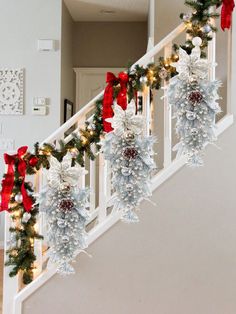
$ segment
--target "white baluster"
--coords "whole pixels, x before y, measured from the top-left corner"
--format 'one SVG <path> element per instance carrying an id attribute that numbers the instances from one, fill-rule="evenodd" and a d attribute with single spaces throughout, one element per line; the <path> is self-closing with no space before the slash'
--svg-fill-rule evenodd
<path id="1" fill-rule="evenodd" d="M 106 194 L 107 200 L 108 202 L 111 196 L 112 189 L 111 180 L 111 171 L 110 162 L 108 161 L 106 161 Z"/>
<path id="2" fill-rule="evenodd" d="M 43 261 L 43 257 L 42 240 L 39 240 L 35 239 L 34 244 L 34 253 L 36 257 L 35 266 L 36 268 L 34 273 L 34 277 L 36 277 L 41 273 L 42 269 Z M 42 180 L 42 170 L 40 170 L 35 174 L 35 178 L 34 189 L 36 193 L 39 193 L 42 188 L 42 184 L 41 186 Z M 43 229 L 43 221 L 41 213 L 40 212 L 37 218 L 37 222 L 34 228 L 35 228 L 35 231 L 42 235 Z"/>
<path id="3" fill-rule="evenodd" d="M 104 160 L 104 156 L 101 152 L 99 155 L 99 208 L 98 219 L 99 223 L 100 223 L 105 220 L 105 219 L 107 215 L 107 203 L 108 197 L 107 192 L 108 176 L 108 165 L 107 161 Z"/>
<path id="4" fill-rule="evenodd" d="M 89 172 L 90 178 L 90 211 L 94 211 L 96 207 L 96 161 L 90 160 L 90 168 Z M 95 144 L 93 144 L 92 147 L 92 151 L 95 152 Z"/>
<path id="5" fill-rule="evenodd" d="M 86 184 L 85 179 L 85 175 L 81 175 L 83 176 L 80 176 L 79 181 L 79 187 L 81 188 L 85 188 Z M 86 118 L 85 114 L 84 116 L 82 116 L 78 122 L 78 128 L 80 128 L 84 127 L 86 119 Z M 84 156 L 84 162 L 86 157 L 86 152 Z M 86 139 L 82 137 L 82 142 L 83 140 L 86 141 Z M 85 162 L 84 163 L 85 165 Z"/>
<path id="6" fill-rule="evenodd" d="M 213 39 L 209 42 L 208 49 L 208 61 L 213 64 L 217 63 L 216 62 L 216 35 L 214 32 L 212 36 Z M 216 70 L 215 66 L 214 66 L 209 69 L 209 80 L 214 81 L 216 77 Z"/>
<path id="7" fill-rule="evenodd" d="M 150 88 L 147 86 L 145 86 L 143 92 L 143 114 L 145 123 L 144 126 L 144 135 L 149 136 L 150 134 L 150 124 L 151 120 L 150 107 Z"/>
<path id="8" fill-rule="evenodd" d="M 208 47 L 208 61 L 214 65 L 216 62 L 216 34 L 214 31 L 212 34 L 212 40 L 209 42 Z M 214 66 L 209 69 L 209 80 L 214 81 L 216 77 L 216 67 Z M 214 13 L 216 8 L 212 7 L 211 8 L 209 11 L 210 13 Z M 215 25 L 215 20 L 213 19 L 211 19 L 211 23 L 214 27 Z"/>
<path id="9" fill-rule="evenodd" d="M 167 91 L 166 87 L 168 83 L 165 82 L 164 85 L 165 89 L 164 90 L 164 168 L 168 167 L 171 164 L 172 160 L 172 112 L 171 107 L 168 102 Z M 170 42 L 166 47 L 165 45 L 164 53 L 164 57 L 167 58 L 171 56 L 172 50 L 172 42 Z"/>
<path id="10" fill-rule="evenodd" d="M 62 133 L 59 133 L 55 142 L 55 145 L 57 149 L 60 149 L 60 141 L 63 140 L 64 140 L 64 132 L 60 132 Z"/>

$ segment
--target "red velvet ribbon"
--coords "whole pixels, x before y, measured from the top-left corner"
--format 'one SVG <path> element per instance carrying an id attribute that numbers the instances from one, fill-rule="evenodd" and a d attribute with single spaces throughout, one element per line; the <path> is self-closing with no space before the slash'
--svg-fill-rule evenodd
<path id="1" fill-rule="evenodd" d="M 221 13 L 221 26 L 222 30 L 229 29 L 230 29 L 232 21 L 232 13 L 234 9 L 235 5 L 235 4 L 234 0 L 223 0 L 223 3 Z"/>
<path id="2" fill-rule="evenodd" d="M 107 73 L 107 77 L 106 79 L 107 85 L 105 89 L 103 101 L 103 108 L 102 112 L 103 126 L 104 131 L 108 133 L 112 131 L 113 129 L 110 123 L 105 120 L 108 118 L 112 118 L 113 116 L 113 111 L 112 107 L 114 98 L 113 97 L 113 86 L 116 85 L 120 84 L 120 90 L 117 97 L 117 104 L 119 105 L 125 110 L 127 106 L 127 85 L 129 78 L 128 74 L 124 72 L 119 73 L 118 77 L 116 77 L 113 73 L 109 72 Z"/>
<path id="3" fill-rule="evenodd" d="M 7 210 L 8 212 L 9 208 L 9 204 L 11 196 L 12 191 L 14 186 L 14 176 L 15 172 L 14 167 L 15 165 L 18 160 L 17 169 L 20 177 L 22 177 L 21 192 L 23 200 L 23 205 L 25 210 L 28 212 L 31 210 L 33 204 L 32 199 L 27 193 L 25 186 L 26 167 L 26 163 L 23 157 L 27 151 L 28 147 L 26 146 L 22 146 L 24 147 L 19 148 L 17 152 L 17 154 L 13 155 L 4 154 L 4 158 L 5 162 L 8 166 L 7 172 L 3 180 L 2 180 L 1 203 L 0 211 Z"/>

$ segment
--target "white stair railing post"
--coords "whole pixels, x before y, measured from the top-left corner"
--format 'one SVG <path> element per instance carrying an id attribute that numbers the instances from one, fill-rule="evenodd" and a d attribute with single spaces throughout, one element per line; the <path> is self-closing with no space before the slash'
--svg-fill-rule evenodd
<path id="1" fill-rule="evenodd" d="M 149 136 L 150 134 L 150 130 L 151 114 L 150 105 L 151 107 L 150 100 L 150 87 L 146 86 L 145 85 L 143 92 L 143 109 L 144 123 L 144 134 L 145 136 Z"/>
<path id="2" fill-rule="evenodd" d="M 214 32 L 212 32 L 212 39 L 208 44 L 208 61 L 214 65 L 210 68 L 209 71 L 209 80 L 211 81 L 215 80 L 216 76 L 216 67 L 214 66 L 215 62 L 216 64 L 216 33 Z M 214 13 L 216 9 L 213 7 L 211 7 L 209 11 L 209 13 Z M 215 20 L 213 19 L 211 19 L 211 23 L 214 27 L 215 25 Z"/>
<path id="3" fill-rule="evenodd" d="M 215 32 L 212 36 L 212 40 L 209 42 L 208 49 L 208 61 L 213 64 L 217 63 L 216 62 L 216 37 Z M 209 78 L 211 81 L 215 80 L 216 76 L 216 69 L 213 65 L 209 70 Z"/>
<path id="4" fill-rule="evenodd" d="M 91 212 L 95 210 L 96 206 L 96 171 L 96 161 L 94 160 L 90 160 L 90 168 L 89 172 L 90 180 L 90 210 Z M 95 152 L 95 144 L 93 144 L 92 147 L 92 151 Z"/>
<path id="5" fill-rule="evenodd" d="M 34 244 L 34 253 L 36 257 L 35 265 L 34 278 L 38 276 L 42 271 L 43 259 L 43 251 L 42 240 L 39 240 L 35 239 Z M 38 194 L 41 190 L 43 186 L 43 177 L 42 179 L 43 174 L 43 170 L 39 170 L 35 175 L 34 191 Z M 43 217 L 41 213 L 39 213 L 37 218 L 37 222 L 35 226 L 34 227 L 36 232 L 38 232 L 41 236 L 43 233 Z"/>
<path id="6" fill-rule="evenodd" d="M 104 159 L 104 156 L 101 152 L 99 155 L 99 203 L 98 222 L 100 223 L 104 221 L 107 215 L 107 199 L 108 201 L 107 188 L 108 180 L 107 180 L 109 176 L 108 162 Z"/>
<path id="7" fill-rule="evenodd" d="M 167 84 L 169 83 L 164 82 L 164 168 L 168 167 L 171 164 L 172 160 L 172 112 L 171 107 L 168 102 L 167 91 Z M 165 46 L 164 51 L 164 57 L 165 59 L 170 57 L 172 52 L 172 42 L 170 42 Z"/>
<path id="8" fill-rule="evenodd" d="M 79 182 L 79 187 L 81 188 L 85 188 L 86 185 L 85 178 L 86 175 L 82 175 L 81 177 L 80 175 Z M 86 116 L 84 115 L 79 119 L 77 127 L 80 128 L 84 127 L 86 119 Z M 84 139 L 82 137 L 82 143 L 83 141 L 83 140 L 86 141 L 85 137 Z M 84 156 L 84 161 L 85 161 L 86 155 L 85 153 Z M 85 166 L 85 162 L 84 163 L 84 168 Z"/>

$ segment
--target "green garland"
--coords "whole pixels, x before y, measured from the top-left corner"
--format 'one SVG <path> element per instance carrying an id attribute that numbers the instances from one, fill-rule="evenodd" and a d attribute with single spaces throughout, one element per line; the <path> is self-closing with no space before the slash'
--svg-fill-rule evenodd
<path id="1" fill-rule="evenodd" d="M 99 143 L 103 133 L 102 112 L 102 107 L 103 99 L 100 99 L 96 104 L 94 115 L 91 123 L 86 122 L 85 127 L 80 129 L 79 134 L 75 133 L 72 134 L 72 140 L 67 143 L 60 141 L 60 148 L 58 149 L 51 144 L 45 143 L 41 148 L 37 142 L 35 148 L 34 155 L 28 153 L 23 157 L 27 165 L 26 174 L 33 174 L 42 168 L 49 169 L 48 156 L 52 155 L 61 161 L 69 150 L 73 155 L 73 164 L 77 163 L 84 167 L 86 154 L 91 160 L 95 160 L 95 153 L 92 149 L 93 143 L 98 152 L 100 148 Z M 15 202 L 15 196 L 20 193 L 21 179 L 16 170 L 15 177 L 14 188 L 11 199 L 10 208 L 11 217 L 16 226 L 9 229 L 16 242 L 7 252 L 9 258 L 5 265 L 9 266 L 13 266 L 9 276 L 15 276 L 21 271 L 23 275 L 23 283 L 27 284 L 31 282 L 33 278 L 34 263 L 36 259 L 34 252 L 33 243 L 35 239 L 43 239 L 35 230 L 36 218 L 39 210 L 38 205 L 34 205 L 32 210 L 30 219 L 24 223 L 22 219 L 25 212 L 23 205 Z M 135 98 L 137 91 L 142 91 L 145 85 L 157 90 L 161 88 L 163 82 L 168 80 L 177 74 L 175 68 L 170 65 L 178 60 L 178 45 L 173 45 L 173 52 L 169 58 L 159 58 L 158 65 L 150 64 L 146 67 L 136 65 L 134 69 L 128 68 L 129 81 L 127 87 L 129 100 Z M 210 9 L 214 7 L 222 4 L 222 0 L 206 0 L 194 1 L 186 0 L 184 3 L 193 9 L 193 14 L 183 14 L 179 15 L 186 25 L 186 31 L 190 38 L 197 36 L 201 38 L 203 42 L 201 48 L 202 52 L 202 56 L 206 56 L 205 50 L 212 37 L 211 33 L 218 31 L 212 22 L 219 15 L 215 13 L 210 13 Z M 190 53 L 193 47 L 189 38 L 181 47 Z M 29 183 L 25 183 L 25 187 L 35 202 L 35 200 L 32 195 L 33 191 Z M 119 84 L 113 86 L 114 98 L 116 98 L 120 88 Z M 32 157 L 36 158 L 36 164 L 32 166 L 29 161 Z M 17 170 L 17 163 L 15 166 Z"/>
<path id="2" fill-rule="evenodd" d="M 52 155 L 60 161 L 61 161 L 68 151 L 72 152 L 74 157 L 73 162 L 84 166 L 84 161 L 85 153 L 91 160 L 95 160 L 95 152 L 92 151 L 92 144 L 95 144 L 96 151 L 98 151 L 100 147 L 99 143 L 100 141 L 100 137 L 103 132 L 103 126 L 101 114 L 102 108 L 102 98 L 96 102 L 94 115 L 91 123 L 85 121 L 85 128 L 79 130 L 79 134 L 75 133 L 72 134 L 72 140 L 65 144 L 61 139 L 60 144 L 60 149 L 56 149 L 53 145 L 47 143 L 43 144 L 43 147 L 39 147 L 38 143 L 35 144 L 35 155 L 38 159 L 38 162 L 36 166 L 36 170 L 38 170 L 42 167 L 49 169 L 48 155 Z M 32 170 L 32 168 L 27 169 L 29 175 Z"/>
<path id="3" fill-rule="evenodd" d="M 11 239 L 9 244 L 9 248 L 6 253 L 8 254 L 8 259 L 5 265 L 8 266 L 13 266 L 8 276 L 12 277 L 18 274 L 18 273 L 22 274 L 22 280 L 24 284 L 29 284 L 33 279 L 34 274 L 33 271 L 35 267 L 34 263 L 36 259 L 34 252 L 34 241 L 37 239 L 44 239 L 35 229 L 36 219 L 39 212 L 38 205 L 34 205 L 30 213 L 30 217 L 25 223 L 23 219 L 26 212 L 23 205 L 22 200 L 18 200 L 16 196 L 21 195 L 22 177 L 20 177 L 18 170 L 18 164 L 19 160 L 16 159 L 15 163 L 14 186 L 11 196 L 9 213 L 11 214 L 11 218 L 14 226 L 9 229 L 11 233 Z M 25 181 L 24 185 L 34 204 L 35 204 L 36 200 L 33 196 L 33 191 L 32 184 L 28 182 L 27 184 Z M 32 158 L 31 154 L 27 153 L 23 160 L 26 160 Z"/>
<path id="4" fill-rule="evenodd" d="M 180 14 L 180 17 L 186 25 L 187 30 L 187 34 L 189 34 L 190 38 L 196 37 L 200 37 L 202 40 L 202 44 L 201 48 L 202 52 L 202 57 L 206 57 L 205 49 L 208 45 L 208 42 L 212 40 L 212 33 L 218 31 L 213 22 L 217 18 L 219 17 L 219 14 L 213 11 L 211 12 L 212 8 L 218 7 L 222 4 L 222 0 L 201 0 L 197 1 L 185 0 L 185 4 L 191 8 L 193 12 L 192 14 Z M 180 47 L 186 50 L 190 55 L 192 48 L 193 50 L 193 45 L 191 39 L 186 40 L 185 44 Z"/>

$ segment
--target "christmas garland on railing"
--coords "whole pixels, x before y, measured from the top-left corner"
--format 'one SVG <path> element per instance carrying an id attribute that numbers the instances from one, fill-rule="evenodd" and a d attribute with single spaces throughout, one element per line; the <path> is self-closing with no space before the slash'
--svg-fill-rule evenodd
<path id="1" fill-rule="evenodd" d="M 77 163 L 83 167 L 85 155 L 94 161 L 96 154 L 92 146 L 95 146 L 98 152 L 100 149 L 100 140 L 104 130 L 104 122 L 106 119 L 104 115 L 104 107 L 105 100 L 102 98 L 96 102 L 96 109 L 91 122 L 86 122 L 85 127 L 72 134 L 72 139 L 67 144 L 60 140 L 60 149 L 49 143 L 45 143 L 41 146 L 36 142 L 34 154 L 30 153 L 25 150 L 23 154 L 14 155 L 8 173 L 4 176 L 1 193 L 2 201 L 1 210 L 7 210 L 11 215 L 13 226 L 10 230 L 11 234 L 11 239 L 8 253 L 9 259 L 6 265 L 13 266 L 10 276 L 18 275 L 19 271 L 23 273 L 23 283 L 26 284 L 32 281 L 33 275 L 35 257 L 33 245 L 34 240 L 42 238 L 35 229 L 36 218 L 39 208 L 33 196 L 33 189 L 30 183 L 25 182 L 25 174 L 32 175 L 42 168 L 50 169 L 50 164 L 49 157 L 53 155 L 60 163 L 69 151 L 72 156 L 72 167 Z M 128 95 L 128 102 L 136 99 L 138 91 L 142 91 L 144 86 L 148 86 L 152 89 L 160 89 L 165 81 L 169 80 L 178 74 L 173 64 L 177 62 L 179 58 L 179 45 L 173 45 L 173 53 L 167 58 L 160 57 L 157 64 L 150 64 L 145 67 L 137 65 L 133 69 L 129 68 L 126 73 L 121 74 L 118 78 L 114 77 L 108 82 L 110 97 L 109 102 L 116 100 L 122 103 L 122 99 Z M 212 34 L 217 30 L 213 22 L 219 15 L 209 10 L 222 4 L 222 28 L 229 28 L 231 23 L 231 17 L 234 4 L 234 0 L 208 0 L 192 1 L 188 0 L 184 3 L 193 9 L 193 14 L 181 14 L 181 17 L 186 26 L 186 31 L 190 38 L 180 47 L 190 55 L 193 47 L 191 40 L 193 36 L 202 38 L 201 53 L 202 57 L 206 56 L 206 48 L 210 40 L 212 40 Z M 109 108 L 108 117 L 112 117 L 113 113 Z M 8 203 L 4 202 L 6 195 L 8 199 Z M 29 204 L 24 200 L 29 199 Z M 24 174 L 22 177 L 22 166 Z M 124 85 L 123 79 L 126 81 Z"/>

